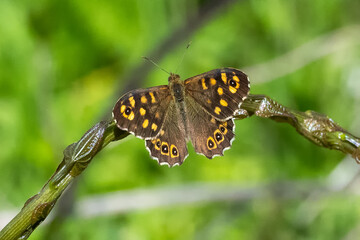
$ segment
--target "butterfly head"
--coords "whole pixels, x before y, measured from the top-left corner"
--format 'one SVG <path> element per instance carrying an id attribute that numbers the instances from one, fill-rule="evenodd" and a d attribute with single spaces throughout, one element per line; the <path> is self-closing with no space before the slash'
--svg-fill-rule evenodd
<path id="1" fill-rule="evenodd" d="M 176 83 L 176 82 L 180 82 L 180 76 L 178 74 L 170 73 L 170 75 L 168 79 L 169 84 Z"/>

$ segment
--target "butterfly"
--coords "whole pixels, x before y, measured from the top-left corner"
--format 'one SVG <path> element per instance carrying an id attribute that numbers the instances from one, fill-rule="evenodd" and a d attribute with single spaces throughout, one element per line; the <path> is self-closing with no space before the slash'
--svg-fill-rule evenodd
<path id="1" fill-rule="evenodd" d="M 250 85 L 247 75 L 241 71 L 233 68 L 223 68 L 206 72 L 182 81 L 179 75 L 170 72 L 167 85 L 156 86 L 145 89 L 137 89 L 124 94 L 116 103 L 112 113 L 118 128 L 129 132 L 140 138 L 145 140 L 145 144 L 152 158 L 156 159 L 161 165 L 166 164 L 170 166 L 181 165 L 188 155 L 187 142 L 191 141 L 196 152 L 210 158 L 223 154 L 224 150 L 229 149 L 235 136 L 233 116 L 249 93 Z"/>

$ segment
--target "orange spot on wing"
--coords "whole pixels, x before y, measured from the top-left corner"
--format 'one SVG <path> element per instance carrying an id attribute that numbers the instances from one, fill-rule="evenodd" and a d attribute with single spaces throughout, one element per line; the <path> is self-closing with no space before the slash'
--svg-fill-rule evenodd
<path id="1" fill-rule="evenodd" d="M 149 120 L 147 119 L 146 118 L 143 122 L 142 126 L 143 128 L 147 128 L 149 123 Z"/>
<path id="2" fill-rule="evenodd" d="M 214 112 L 219 115 L 221 111 L 222 110 L 218 107 L 215 107 L 215 108 Z"/>
<path id="3" fill-rule="evenodd" d="M 130 121 L 134 119 L 135 116 L 133 111 L 129 114 L 128 118 Z"/>
<path id="4" fill-rule="evenodd" d="M 135 102 L 134 97 L 130 97 L 129 100 L 131 106 L 134 107 L 135 107 Z"/>
<path id="5" fill-rule="evenodd" d="M 143 103 L 147 103 L 147 99 L 146 96 L 142 96 L 141 99 L 142 104 Z"/>
<path id="6" fill-rule="evenodd" d="M 153 93 L 151 92 L 149 93 L 151 97 L 151 102 L 154 103 L 156 102 L 156 100 Z"/>
<path id="7" fill-rule="evenodd" d="M 126 107 L 127 106 L 123 105 L 120 107 L 120 112 L 123 113 L 125 111 Z"/>
<path id="8" fill-rule="evenodd" d="M 228 105 L 227 101 L 226 101 L 222 99 L 221 98 L 220 103 L 221 105 L 227 107 L 225 106 L 229 106 Z"/>
<path id="9" fill-rule="evenodd" d="M 144 116 L 146 114 L 146 110 L 144 108 L 140 108 L 140 110 L 139 111 L 141 116 Z"/>
<path id="10" fill-rule="evenodd" d="M 237 89 L 231 86 L 229 86 L 229 91 L 234 94 L 235 93 L 237 92 Z"/>
<path id="11" fill-rule="evenodd" d="M 226 83 L 227 85 L 227 78 L 226 73 L 221 73 L 221 78 L 225 85 Z"/>
<path id="12" fill-rule="evenodd" d="M 201 80 L 203 89 L 205 90 L 208 89 L 208 88 L 205 83 L 205 79 L 203 77 Z"/>

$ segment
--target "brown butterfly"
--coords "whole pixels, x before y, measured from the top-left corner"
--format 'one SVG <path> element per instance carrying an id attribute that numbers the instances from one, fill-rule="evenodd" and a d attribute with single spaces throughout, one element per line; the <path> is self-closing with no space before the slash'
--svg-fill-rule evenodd
<path id="1" fill-rule="evenodd" d="M 146 140 L 146 146 L 151 156 L 161 164 L 172 166 L 182 164 L 188 154 L 187 141 L 191 141 L 196 152 L 210 158 L 219 155 L 223 155 L 224 150 L 229 149 L 234 138 L 234 127 L 233 116 L 249 93 L 250 85 L 247 75 L 239 70 L 232 68 L 224 68 L 210 71 L 181 81 L 179 75 L 171 73 L 167 85 L 158 86 L 145 89 L 138 89 L 128 92 L 118 100 L 113 110 L 113 116 L 118 127 L 131 133 L 138 137 Z"/>

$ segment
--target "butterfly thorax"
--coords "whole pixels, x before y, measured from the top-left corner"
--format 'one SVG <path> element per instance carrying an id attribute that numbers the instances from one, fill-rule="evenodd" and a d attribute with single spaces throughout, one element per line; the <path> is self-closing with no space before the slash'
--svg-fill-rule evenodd
<path id="1" fill-rule="evenodd" d="M 169 83 L 169 87 L 173 96 L 178 103 L 184 101 L 184 93 L 185 95 L 184 85 L 183 81 L 180 80 L 180 76 L 176 74 L 171 73 L 169 79 L 168 78 Z"/>

